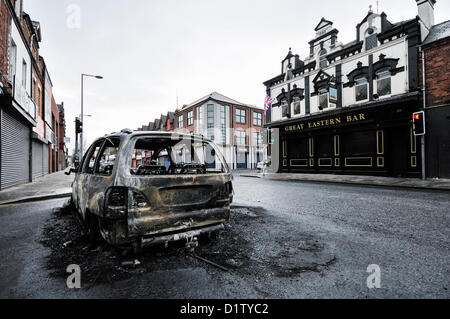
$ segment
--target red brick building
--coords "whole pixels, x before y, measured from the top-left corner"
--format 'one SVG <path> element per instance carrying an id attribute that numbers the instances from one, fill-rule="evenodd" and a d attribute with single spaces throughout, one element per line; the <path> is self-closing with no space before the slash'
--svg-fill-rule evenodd
<path id="1" fill-rule="evenodd" d="M 67 167 L 68 150 L 65 142 L 66 136 L 66 122 L 65 117 L 64 102 L 61 102 L 63 103 L 57 105 L 59 114 L 59 128 L 57 138 L 59 145 L 58 168 L 60 171 L 66 169 Z"/>
<path id="2" fill-rule="evenodd" d="M 450 20 L 443 23 L 433 26 L 429 34 L 421 46 L 425 63 L 425 96 L 426 126 L 427 130 L 426 141 L 426 157 L 427 177 L 438 178 L 450 178 L 450 71 Z"/>
<path id="3" fill-rule="evenodd" d="M 225 96 L 216 92 L 214 92 L 190 104 L 160 117 L 147 125 L 145 125 L 138 129 L 142 131 L 164 131 L 184 133 L 200 134 L 208 137 L 216 142 L 223 154 L 229 166 L 233 169 L 249 169 L 256 168 L 258 162 L 262 161 L 265 157 L 265 150 L 262 144 L 262 131 L 265 120 L 265 115 L 263 110 L 254 106 L 239 102 Z"/>

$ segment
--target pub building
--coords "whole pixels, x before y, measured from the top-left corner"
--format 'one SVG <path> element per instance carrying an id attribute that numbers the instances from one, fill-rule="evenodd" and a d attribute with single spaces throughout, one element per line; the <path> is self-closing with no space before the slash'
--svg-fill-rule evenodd
<path id="1" fill-rule="evenodd" d="M 309 42 L 310 47 L 309 56 L 303 60 L 289 49 L 289 53 L 282 62 L 280 75 L 264 83 L 267 93 L 274 101 L 267 115 L 267 126 L 271 135 L 268 153 L 271 170 L 277 172 L 323 173 L 416 177 L 421 177 L 421 151 L 420 138 L 413 135 L 412 114 L 421 109 L 421 101 L 419 57 L 419 46 L 425 38 L 433 20 L 435 0 L 416 0 L 419 16 L 399 23 L 390 22 L 385 13 L 378 14 L 371 11 L 356 25 L 356 39 L 344 45 L 338 41 L 338 31 L 329 20 L 322 18 L 315 29 L 315 38 Z"/>

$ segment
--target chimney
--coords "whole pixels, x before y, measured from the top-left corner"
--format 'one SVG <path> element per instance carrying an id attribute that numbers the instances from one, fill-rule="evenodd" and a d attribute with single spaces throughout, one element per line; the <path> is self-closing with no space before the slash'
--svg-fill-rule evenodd
<path id="1" fill-rule="evenodd" d="M 422 41 L 427 37 L 431 29 L 431 28 L 434 24 L 434 6 L 436 2 L 436 0 L 416 0 L 418 7 L 418 15 L 420 19 L 421 23 Z"/>

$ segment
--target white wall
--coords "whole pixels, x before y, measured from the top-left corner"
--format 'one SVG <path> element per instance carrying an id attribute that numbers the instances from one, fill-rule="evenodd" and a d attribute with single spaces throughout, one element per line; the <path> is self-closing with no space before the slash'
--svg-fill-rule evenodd
<path id="1" fill-rule="evenodd" d="M 400 59 L 396 68 L 405 67 L 404 71 L 397 74 L 391 78 L 391 95 L 380 97 L 380 99 L 386 98 L 395 95 L 407 93 L 409 89 L 407 64 L 408 58 L 408 48 L 406 36 L 378 46 L 368 51 L 363 51 L 360 53 L 343 60 L 338 60 L 322 70 L 331 76 L 335 76 L 335 68 L 337 64 L 342 64 L 342 83 L 348 82 L 347 75 L 357 68 L 357 63 L 360 62 L 365 66 L 369 66 L 369 55 L 373 54 L 373 63 L 379 62 L 379 55 L 384 54 L 386 59 L 391 58 Z M 314 93 L 314 83 L 312 82 L 319 71 L 318 65 L 315 70 L 304 74 L 284 83 L 276 85 L 271 88 L 271 95 L 273 99 L 282 93 L 282 89 L 287 90 L 289 82 L 292 88 L 294 84 L 298 87 L 304 89 L 305 85 L 305 76 L 310 76 L 310 93 Z M 343 107 L 350 106 L 356 104 L 355 93 L 355 87 L 350 88 L 343 88 L 342 94 L 343 102 Z M 312 114 L 330 111 L 336 106 L 331 104 L 329 108 L 322 111 L 318 110 L 318 96 L 310 96 L 310 113 Z M 271 112 L 273 122 L 283 120 L 281 107 L 272 107 Z M 297 117 L 301 117 L 305 115 L 305 99 L 301 103 L 301 115 L 294 115 L 293 105 L 291 105 L 291 113 L 293 118 Z M 374 95 L 376 92 L 376 79 L 374 79 Z M 359 102 L 360 103 L 368 102 L 367 100 Z M 363 26 L 361 32 L 365 32 Z"/>
<path id="2" fill-rule="evenodd" d="M 32 118 L 36 118 L 37 112 L 36 107 L 34 103 L 31 99 L 32 74 L 32 70 L 31 59 L 17 27 L 13 19 L 11 22 L 11 40 L 13 40 L 17 48 L 16 56 L 15 77 L 14 94 L 14 98 L 17 102 Z M 27 85 L 23 86 L 23 62 L 24 60 L 27 66 L 25 76 L 26 84 Z"/>

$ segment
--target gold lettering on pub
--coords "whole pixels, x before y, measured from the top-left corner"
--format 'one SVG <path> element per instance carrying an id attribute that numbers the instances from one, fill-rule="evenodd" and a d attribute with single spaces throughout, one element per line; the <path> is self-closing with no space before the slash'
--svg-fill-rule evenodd
<path id="1" fill-rule="evenodd" d="M 285 131 L 288 132 L 298 131 L 302 131 L 306 129 L 311 129 L 323 127 L 327 127 L 337 125 L 365 121 L 367 116 L 363 113 L 359 114 L 346 116 L 345 118 L 339 117 L 323 120 L 312 121 L 305 123 L 285 126 Z"/>

